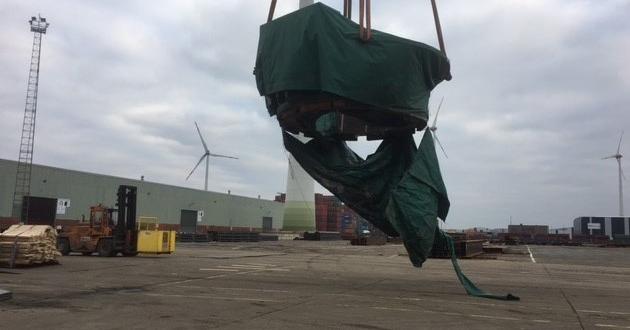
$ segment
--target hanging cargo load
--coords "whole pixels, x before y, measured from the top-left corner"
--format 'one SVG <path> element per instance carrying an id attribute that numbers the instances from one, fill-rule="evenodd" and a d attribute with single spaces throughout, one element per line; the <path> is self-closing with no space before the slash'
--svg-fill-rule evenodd
<path id="1" fill-rule="evenodd" d="M 440 81 L 451 79 L 449 59 L 441 51 L 425 44 L 378 31 L 372 29 L 369 43 L 358 36 L 359 25 L 323 3 L 316 3 L 262 25 L 254 74 L 260 94 L 265 96 L 267 108 L 270 115 L 276 115 L 282 127 L 292 133 L 303 132 L 307 137 L 328 136 L 342 136 L 347 140 L 352 140 L 359 136 L 366 136 L 371 139 L 380 139 L 393 132 L 413 132 L 424 128 L 428 119 L 428 105 L 430 92 Z"/>
<path id="2" fill-rule="evenodd" d="M 370 0 L 360 0 L 359 25 L 350 19 L 350 1 L 344 1 L 344 15 L 320 2 L 273 20 L 276 0 L 272 0 L 267 23 L 261 26 L 257 57 L 254 72 L 259 92 L 264 97 L 269 114 L 276 117 L 283 131 L 284 146 L 307 173 L 354 211 L 390 237 L 400 237 L 414 266 L 421 267 L 435 245 L 449 250 L 457 277 L 469 295 L 494 299 L 517 300 L 516 296 L 489 294 L 478 288 L 462 273 L 457 262 L 453 239 L 438 228 L 438 221 L 446 219 L 450 205 L 437 158 L 432 130 L 426 129 L 418 147 L 412 134 L 427 127 L 429 94 L 440 82 L 451 79 L 450 64 L 445 52 L 435 1 L 431 0 L 441 51 L 427 45 L 370 29 Z M 349 148 L 346 142 L 360 136 L 383 140 L 377 150 L 364 159 Z M 306 142 L 295 137 L 297 132 L 311 138 Z"/>

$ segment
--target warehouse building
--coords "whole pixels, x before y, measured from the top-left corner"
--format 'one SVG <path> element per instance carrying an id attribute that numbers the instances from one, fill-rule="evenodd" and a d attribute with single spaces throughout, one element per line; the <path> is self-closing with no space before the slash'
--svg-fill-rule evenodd
<path id="1" fill-rule="evenodd" d="M 521 224 L 517 225 L 508 225 L 508 233 L 510 234 L 523 235 L 527 235 L 533 237 L 540 235 L 548 235 L 549 231 L 549 225 L 526 225 Z"/>
<path id="2" fill-rule="evenodd" d="M 612 239 L 616 237 L 629 236 L 630 234 L 630 217 L 595 217 L 584 216 L 574 219 L 574 234 L 578 235 L 607 236 Z"/>
<path id="3" fill-rule="evenodd" d="M 137 215 L 157 217 L 164 228 L 186 232 L 204 232 L 209 230 L 224 231 L 259 231 L 272 232 L 282 229 L 283 203 L 257 198 L 253 198 L 187 188 L 145 181 L 77 171 L 33 164 L 32 170 L 31 196 L 51 198 L 57 199 L 56 219 L 58 223 L 88 221 L 90 207 L 100 203 L 109 207 L 115 207 L 116 193 L 119 185 L 129 185 L 138 187 L 137 204 Z M 12 217 L 12 203 L 17 162 L 8 160 L 0 159 L 0 225 L 14 224 L 18 220 Z"/>

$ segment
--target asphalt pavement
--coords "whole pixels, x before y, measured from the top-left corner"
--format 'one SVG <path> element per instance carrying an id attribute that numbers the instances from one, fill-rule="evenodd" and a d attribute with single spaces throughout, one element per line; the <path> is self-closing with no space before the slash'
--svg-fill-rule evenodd
<path id="1" fill-rule="evenodd" d="M 60 329 L 139 329 L 143 328 L 220 329 L 498 329 L 512 328 L 525 329 L 630 329 L 630 249 L 524 246 L 519 248 L 528 253 L 500 256 L 496 259 L 460 260 L 463 270 L 479 287 L 494 293 L 520 295 L 521 301 L 498 301 L 467 296 L 456 277 L 449 260 L 429 259 L 421 270 L 411 266 L 401 245 L 371 246 L 349 246 L 346 241 L 332 242 L 283 241 L 279 242 L 239 243 L 179 244 L 175 255 L 103 258 L 74 255 L 60 258 L 61 265 L 1 270 L 0 287 L 13 293 L 12 299 L 0 302 L 0 328 L 15 329 L 55 328 Z"/>

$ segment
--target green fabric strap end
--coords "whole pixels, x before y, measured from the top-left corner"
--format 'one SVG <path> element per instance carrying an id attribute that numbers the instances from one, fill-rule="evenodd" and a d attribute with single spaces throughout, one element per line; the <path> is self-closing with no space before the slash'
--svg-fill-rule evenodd
<path id="1" fill-rule="evenodd" d="M 479 288 L 464 274 L 459 266 L 455 252 L 455 248 L 454 241 L 449 235 L 440 230 L 439 229 L 439 234 L 446 243 L 450 252 L 451 256 L 451 260 L 456 274 L 460 282 L 464 288 L 468 295 L 484 298 L 502 300 L 512 301 L 516 301 L 520 300 L 520 298 L 509 293 L 506 295 L 497 295 L 488 293 Z"/>

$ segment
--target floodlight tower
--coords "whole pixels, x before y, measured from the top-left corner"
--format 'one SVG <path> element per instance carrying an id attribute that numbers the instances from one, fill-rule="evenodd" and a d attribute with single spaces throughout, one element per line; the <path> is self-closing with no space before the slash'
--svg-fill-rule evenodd
<path id="1" fill-rule="evenodd" d="M 26 221 L 28 214 L 28 207 L 27 202 L 24 202 L 24 197 L 30 195 L 31 170 L 32 164 L 34 141 L 37 101 L 41 44 L 42 34 L 45 34 L 49 23 L 42 16 L 34 17 L 29 20 L 30 27 L 30 31 L 34 33 L 31 62 L 30 64 L 22 131 L 21 136 L 13 202 L 12 216 L 20 218 L 21 221 Z"/>

